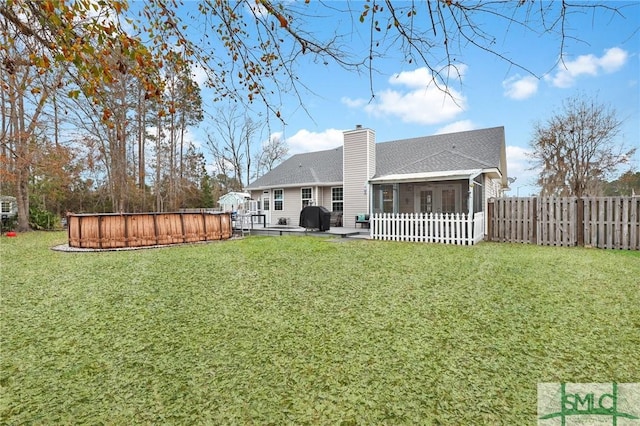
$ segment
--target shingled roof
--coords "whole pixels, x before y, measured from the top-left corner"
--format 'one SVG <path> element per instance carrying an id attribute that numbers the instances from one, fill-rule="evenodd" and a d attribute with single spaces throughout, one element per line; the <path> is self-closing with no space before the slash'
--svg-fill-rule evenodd
<path id="1" fill-rule="evenodd" d="M 407 174 L 456 170 L 497 169 L 506 177 L 504 127 L 491 128 L 376 143 L 376 173 L 374 178 L 380 178 L 389 175 Z M 275 187 L 305 186 L 343 184 L 343 148 L 339 147 L 334 149 L 294 155 L 248 186 L 247 190 Z"/>

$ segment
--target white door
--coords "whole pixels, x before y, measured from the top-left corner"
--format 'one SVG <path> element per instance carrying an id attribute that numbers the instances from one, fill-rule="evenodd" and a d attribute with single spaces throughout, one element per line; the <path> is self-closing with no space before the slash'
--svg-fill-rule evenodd
<path id="1" fill-rule="evenodd" d="M 270 198 L 270 194 L 268 193 L 263 193 L 261 199 L 262 209 L 261 213 L 266 215 L 265 216 L 265 220 L 268 227 L 271 223 L 271 215 L 270 213 L 271 209 Z"/>

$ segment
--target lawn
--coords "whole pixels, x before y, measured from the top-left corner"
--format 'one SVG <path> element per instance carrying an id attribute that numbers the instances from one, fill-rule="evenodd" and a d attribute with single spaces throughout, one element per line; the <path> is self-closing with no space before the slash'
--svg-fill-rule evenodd
<path id="1" fill-rule="evenodd" d="M 536 423 L 536 389 L 539 382 L 640 382 L 640 252 L 485 243 L 471 247 L 372 241 L 349 241 L 310 237 L 256 237 L 220 242 L 131 251 L 91 253 L 61 253 L 48 248 L 66 241 L 63 233 L 28 233 L 14 238 L 0 237 L 0 368 L 0 424 L 411 424 L 486 424 L 523 425 Z"/>

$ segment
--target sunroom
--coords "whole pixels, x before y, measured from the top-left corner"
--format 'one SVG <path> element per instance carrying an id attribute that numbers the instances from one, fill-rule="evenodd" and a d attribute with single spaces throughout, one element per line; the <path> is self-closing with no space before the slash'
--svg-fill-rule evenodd
<path id="1" fill-rule="evenodd" d="M 421 213 L 448 214 L 455 213 L 471 215 L 484 210 L 484 193 L 483 174 L 482 170 L 462 170 L 454 171 L 419 173 L 408 175 L 391 175 L 370 179 L 372 195 L 371 200 L 371 213 L 392 213 L 396 214 L 409 213 Z"/>
<path id="2" fill-rule="evenodd" d="M 483 238 L 485 226 L 484 212 L 488 189 L 486 183 L 500 178 L 499 172 L 494 175 L 480 169 L 421 173 L 406 175 L 390 175 L 371 179 L 371 214 L 370 222 L 372 238 L 383 239 L 442 242 L 458 244 L 475 244 Z"/>

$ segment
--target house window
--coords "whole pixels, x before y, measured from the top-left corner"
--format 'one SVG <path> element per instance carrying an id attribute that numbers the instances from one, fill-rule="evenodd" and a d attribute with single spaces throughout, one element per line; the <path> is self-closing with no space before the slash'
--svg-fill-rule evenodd
<path id="1" fill-rule="evenodd" d="M 312 205 L 312 188 L 302 188 L 301 191 L 302 206 L 303 208 L 307 206 Z"/>
<path id="2" fill-rule="evenodd" d="M 273 191 L 274 197 L 274 210 L 279 211 L 283 210 L 283 190 L 281 189 L 277 189 Z"/>
<path id="3" fill-rule="evenodd" d="M 4 213 L 10 213 L 11 211 L 11 202 L 8 202 L 4 201 L 0 203 L 1 207 L 1 212 Z"/>
<path id="4" fill-rule="evenodd" d="M 343 211 L 343 188 L 341 187 L 334 187 L 336 188 L 332 188 L 332 210 L 335 211 Z"/>

